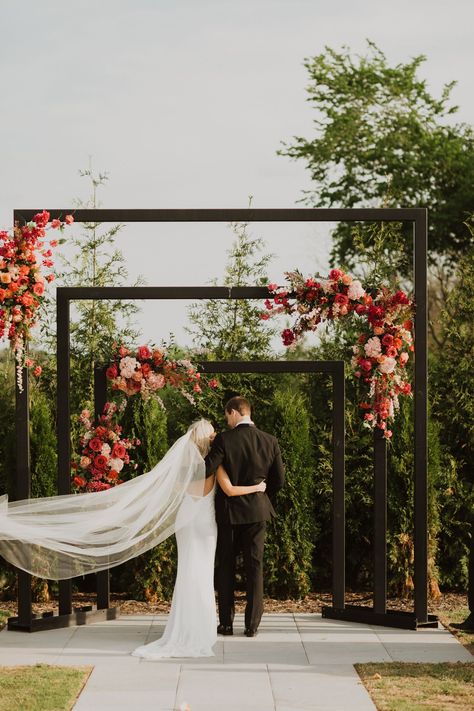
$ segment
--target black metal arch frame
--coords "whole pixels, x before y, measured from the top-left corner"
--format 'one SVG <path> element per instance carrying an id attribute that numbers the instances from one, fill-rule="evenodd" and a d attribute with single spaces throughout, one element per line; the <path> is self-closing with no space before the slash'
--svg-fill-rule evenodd
<path id="1" fill-rule="evenodd" d="M 370 221 L 410 223 L 413 227 L 416 360 L 415 364 L 414 501 L 415 597 L 414 611 L 402 613 L 387 610 L 386 556 L 387 488 L 386 442 L 378 432 L 374 436 L 374 607 L 346 606 L 344 600 L 344 416 L 339 410 L 344 401 L 343 363 L 336 361 L 323 363 L 307 361 L 206 363 L 201 366 L 208 372 L 325 372 L 333 374 L 334 390 L 333 455 L 334 479 L 333 512 L 333 606 L 322 609 L 325 617 L 413 629 L 422 626 L 437 626 L 436 618 L 427 613 L 427 211 L 423 209 L 298 209 L 116 210 L 49 210 L 52 219 L 74 212 L 76 222 L 338 222 Z M 260 287 L 227 288 L 223 287 L 64 287 L 57 290 L 58 424 L 58 492 L 62 494 L 70 492 L 69 337 L 69 304 L 74 299 L 265 299 L 268 291 Z M 98 576 L 98 610 L 79 609 L 72 613 L 72 581 L 60 581 L 59 615 L 36 618 L 31 610 L 31 576 L 20 571 L 19 576 L 19 616 L 8 621 L 9 628 L 28 631 L 88 622 L 92 619 L 113 618 L 117 612 L 109 607 L 108 570 Z M 28 498 L 30 494 L 29 421 L 28 374 L 25 368 L 23 374 L 24 390 L 16 392 L 17 460 L 17 477 L 16 498 Z M 102 373 L 96 372 L 96 412 L 105 397 L 105 381 Z M 39 210 L 14 210 L 14 222 L 28 222 Z"/>

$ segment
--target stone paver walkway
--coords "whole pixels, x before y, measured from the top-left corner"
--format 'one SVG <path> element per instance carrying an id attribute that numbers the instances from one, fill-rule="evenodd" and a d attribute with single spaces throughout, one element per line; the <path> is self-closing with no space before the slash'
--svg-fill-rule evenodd
<path id="1" fill-rule="evenodd" d="M 375 708 L 352 665 L 357 662 L 413 661 L 424 662 L 451 661 L 472 661 L 473 657 L 444 629 L 428 629 L 415 632 L 323 619 L 317 614 L 264 614 L 258 637 L 250 639 L 243 636 L 243 616 L 236 617 L 233 637 L 220 638 L 215 647 L 216 657 L 203 659 L 148 661 L 129 656 L 133 648 L 162 636 L 166 615 L 127 616 L 108 622 L 29 634 L 4 630 L 0 634 L 0 665 L 47 663 L 65 665 L 94 665 L 94 671 L 73 710 L 78 711 L 128 711 L 142 708 L 157 711 L 178 711 L 187 704 L 192 711 L 348 711 L 369 711 Z"/>

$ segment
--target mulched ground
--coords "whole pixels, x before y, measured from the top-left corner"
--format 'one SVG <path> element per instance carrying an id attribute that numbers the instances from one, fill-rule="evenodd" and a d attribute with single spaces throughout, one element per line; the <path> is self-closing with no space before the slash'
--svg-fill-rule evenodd
<path id="1" fill-rule="evenodd" d="M 331 605 L 331 593 L 312 593 L 300 600 L 278 600 L 265 597 L 264 606 L 265 613 L 320 613 L 322 606 Z M 126 594 L 111 594 L 111 606 L 118 605 L 122 615 L 132 614 L 139 615 L 168 613 L 170 608 L 170 602 L 163 601 L 155 602 L 145 602 L 127 599 Z M 443 593 L 440 598 L 429 602 L 429 612 L 434 614 L 450 612 L 467 606 L 467 595 L 455 593 Z M 372 595 L 365 593 L 354 593 L 348 592 L 346 596 L 346 604 L 372 605 Z M 388 609 L 413 611 L 413 601 L 409 599 L 393 599 L 388 600 Z M 95 603 L 95 596 L 88 593 L 75 593 L 73 597 L 73 606 L 79 607 Z M 48 611 L 58 612 L 55 601 L 33 603 L 33 614 L 39 614 Z M 13 615 L 17 614 L 17 601 L 0 601 L 0 609 L 7 611 Z M 244 612 L 245 598 L 243 593 L 236 593 L 236 612 Z"/>

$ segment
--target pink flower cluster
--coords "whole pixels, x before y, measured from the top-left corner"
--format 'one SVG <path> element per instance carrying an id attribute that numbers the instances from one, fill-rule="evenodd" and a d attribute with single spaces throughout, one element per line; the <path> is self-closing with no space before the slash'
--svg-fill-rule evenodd
<path id="1" fill-rule="evenodd" d="M 104 408 L 104 413 L 99 419 L 99 424 L 94 424 L 91 420 L 89 411 L 84 409 L 79 417 L 83 432 L 80 440 L 82 455 L 71 464 L 73 472 L 72 482 L 76 492 L 93 492 L 108 489 L 125 481 L 129 472 L 138 466 L 131 460 L 129 452 L 140 444 L 140 440 L 123 438 L 121 426 L 114 420 L 118 409 L 116 404 L 108 402 Z"/>
<path id="2" fill-rule="evenodd" d="M 220 383 L 215 379 L 205 380 L 188 359 L 171 360 L 165 350 L 144 345 L 132 350 L 122 345 L 116 349 L 113 363 L 107 368 L 106 375 L 111 382 L 112 389 L 121 391 L 128 396 L 139 393 L 144 399 L 153 396 L 158 397 L 158 391 L 168 385 L 181 391 L 189 400 L 193 401 L 194 396 L 201 394 L 204 388 L 216 389 Z"/>
<path id="3" fill-rule="evenodd" d="M 26 365 L 31 368 L 34 364 L 33 359 L 25 359 L 26 344 L 31 337 L 31 329 L 36 323 L 38 309 L 44 298 L 45 282 L 50 282 L 55 278 L 51 272 L 43 275 L 43 268 L 52 269 L 52 249 L 58 245 L 58 240 L 45 241 L 47 227 L 63 230 L 64 224 L 71 224 L 74 220 L 70 214 L 65 217 L 64 223 L 58 219 L 53 219 L 50 223 L 50 212 L 44 211 L 34 216 L 34 220 L 23 226 L 15 225 L 12 236 L 5 231 L 0 231 L 0 340 L 6 334 L 14 351 L 20 374 L 18 381 L 19 388 L 22 389 L 21 366 Z M 41 374 L 41 367 L 37 366 L 34 371 L 35 376 Z"/>
<path id="4" fill-rule="evenodd" d="M 339 269 L 332 269 L 327 278 L 306 278 L 298 271 L 285 273 L 290 288 L 281 288 L 274 284 L 268 286 L 272 298 L 265 301 L 266 310 L 261 317 L 267 319 L 270 315 L 285 314 L 296 317 L 294 324 L 282 332 L 284 346 L 290 346 L 298 341 L 307 331 L 315 331 L 320 323 L 355 314 L 361 327 L 361 332 L 353 351 L 351 363 L 355 376 L 365 385 L 368 397 L 359 405 L 364 411 L 364 426 L 379 427 L 387 439 L 393 435 L 387 425 L 388 421 L 393 420 L 398 407 L 400 395 L 411 396 L 411 385 L 406 374 L 406 365 L 413 350 L 413 324 L 414 304 L 402 290 L 392 293 L 384 286 L 372 291 L 374 296 L 367 293 L 360 282 Z"/>

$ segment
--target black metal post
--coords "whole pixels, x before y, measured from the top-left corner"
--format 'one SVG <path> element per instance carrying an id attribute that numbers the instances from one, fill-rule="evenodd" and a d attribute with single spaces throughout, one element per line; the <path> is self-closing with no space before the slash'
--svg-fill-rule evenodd
<path id="1" fill-rule="evenodd" d="M 104 367 L 96 365 L 94 369 L 94 402 L 95 418 L 97 422 L 102 413 L 107 399 L 107 386 Z M 110 575 L 109 570 L 104 570 L 96 573 L 97 595 L 97 609 L 108 609 L 110 606 Z"/>
<path id="2" fill-rule="evenodd" d="M 385 614 L 387 610 L 387 557 L 386 546 L 387 524 L 387 450 L 385 438 L 381 429 L 375 429 L 374 434 L 374 541 L 373 545 L 374 551 L 374 612 L 378 614 Z"/>
<path id="3" fill-rule="evenodd" d="M 70 312 L 69 300 L 63 297 L 61 289 L 57 289 L 57 424 L 58 446 L 58 491 L 59 495 L 71 493 L 71 474 L 70 461 L 71 457 L 70 442 L 70 396 L 69 392 L 70 370 L 69 324 Z M 70 615 L 72 611 L 72 580 L 60 580 L 59 585 L 59 615 Z"/>
<path id="4" fill-rule="evenodd" d="M 414 505 L 415 512 L 414 531 L 414 572 L 415 594 L 415 614 L 417 621 L 422 623 L 428 621 L 428 539 L 427 478 L 427 421 L 428 375 L 427 346 L 427 211 L 421 211 L 414 223 L 414 260 L 415 304 L 416 308 L 415 319 L 415 372 L 414 393 L 415 421 L 414 456 L 415 460 Z"/>
<path id="5" fill-rule="evenodd" d="M 344 363 L 340 362 L 337 366 L 337 370 L 333 374 L 333 428 L 332 437 L 333 459 L 333 500 L 332 523 L 333 555 L 333 607 L 342 610 L 345 606 L 345 396 Z"/>
<path id="6" fill-rule="evenodd" d="M 17 379 L 15 388 L 16 398 L 16 478 L 14 493 L 16 500 L 30 499 L 31 487 L 29 421 L 29 379 L 28 368 L 24 367 L 21 371 L 22 379 L 22 390 L 20 390 Z M 31 588 L 32 576 L 24 571 L 18 570 L 18 624 L 29 625 L 32 617 L 32 592 Z M 17 372 L 15 367 L 15 377 Z"/>

